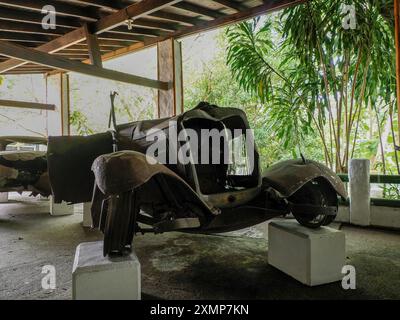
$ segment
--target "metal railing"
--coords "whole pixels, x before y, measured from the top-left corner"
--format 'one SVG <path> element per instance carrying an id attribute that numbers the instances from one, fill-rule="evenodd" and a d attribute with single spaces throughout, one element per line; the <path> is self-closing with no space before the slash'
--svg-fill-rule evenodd
<path id="1" fill-rule="evenodd" d="M 400 175 L 370 175 L 370 184 L 385 184 L 400 185 Z M 380 206 L 393 207 L 400 208 L 400 199 L 391 199 L 375 198 L 371 198 L 371 205 Z M 337 174 L 343 182 L 348 183 L 349 181 L 349 174 Z M 341 200 L 340 205 L 349 205 L 349 200 Z"/>

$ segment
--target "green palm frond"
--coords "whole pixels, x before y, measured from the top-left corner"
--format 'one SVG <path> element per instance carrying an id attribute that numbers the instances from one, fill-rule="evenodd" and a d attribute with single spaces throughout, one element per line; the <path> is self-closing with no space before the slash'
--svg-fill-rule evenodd
<path id="1" fill-rule="evenodd" d="M 272 87 L 272 77 L 276 74 L 273 67 L 269 64 L 265 58 L 272 51 L 274 51 L 274 46 L 271 40 L 271 22 L 267 21 L 260 27 L 259 20 L 256 19 L 249 22 L 243 22 L 234 27 L 227 29 L 227 36 L 229 43 L 227 58 L 227 62 L 235 78 L 243 89 L 257 97 L 263 102 L 269 100 L 273 92 Z"/>

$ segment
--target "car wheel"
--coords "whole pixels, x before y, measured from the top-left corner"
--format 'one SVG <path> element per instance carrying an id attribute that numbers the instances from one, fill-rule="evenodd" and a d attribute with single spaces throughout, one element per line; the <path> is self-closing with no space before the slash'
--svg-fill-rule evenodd
<path id="1" fill-rule="evenodd" d="M 309 182 L 288 199 L 290 202 L 300 204 L 305 204 L 323 206 L 334 206 L 338 207 L 338 199 L 336 191 L 332 187 L 324 178 L 318 178 Z M 330 215 L 306 213 L 293 213 L 294 216 L 299 223 L 304 226 L 310 228 L 318 228 L 322 226 L 326 226 L 335 221 L 336 215 Z"/>

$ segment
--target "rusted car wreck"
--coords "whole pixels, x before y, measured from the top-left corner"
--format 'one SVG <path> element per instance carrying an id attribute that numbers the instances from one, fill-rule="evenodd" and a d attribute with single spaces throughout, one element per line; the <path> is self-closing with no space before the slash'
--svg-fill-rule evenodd
<path id="1" fill-rule="evenodd" d="M 171 164 L 171 154 L 164 150 L 158 150 L 158 157 L 163 151 L 167 163 L 149 161 L 147 150 L 158 140 L 152 137 L 163 131 L 168 146 L 182 147 L 186 142 L 179 141 L 168 132 L 173 122 L 178 134 L 191 130 L 199 133 L 204 129 L 216 129 L 220 132 L 240 131 L 239 140 L 248 134 L 249 125 L 243 110 L 232 108 L 221 108 L 202 102 L 197 108 L 172 118 L 143 121 L 122 125 L 116 125 L 109 132 L 85 137 L 66 136 L 49 138 L 47 155 L 38 155 L 24 160 L 14 155 L 18 161 L 12 161 L 10 153 L 0 156 L 0 168 L 5 172 L 16 168 L 23 169 L 25 179 L 15 177 L 14 184 L 8 175 L 8 184 L 0 183 L 0 191 L 27 189 L 45 195 L 52 194 L 56 202 L 66 201 L 72 203 L 92 202 L 93 226 L 101 229 L 104 234 L 104 254 L 121 254 L 129 252 L 134 235 L 138 233 L 180 231 L 198 233 L 218 233 L 242 229 L 281 215 L 293 214 L 299 223 L 311 229 L 330 224 L 335 218 L 338 208 L 338 196 L 347 197 L 344 185 L 335 173 L 325 166 L 314 161 L 304 159 L 284 161 L 270 167 L 262 175 L 257 149 L 241 152 L 241 163 L 220 163 L 198 164 L 191 161 L 183 164 L 179 162 Z M 217 152 L 222 159 L 230 152 L 229 147 L 223 147 Z M 250 156 L 253 160 L 252 170 L 243 165 Z M 185 151 L 202 153 L 191 145 Z M 18 187 L 15 181 L 23 181 L 23 185 Z M 229 141 L 238 138 L 227 135 Z"/>

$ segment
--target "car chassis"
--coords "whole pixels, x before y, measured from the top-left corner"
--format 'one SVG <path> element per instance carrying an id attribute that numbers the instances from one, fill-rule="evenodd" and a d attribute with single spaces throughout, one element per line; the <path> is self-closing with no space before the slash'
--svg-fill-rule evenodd
<path id="1" fill-rule="evenodd" d="M 50 188 L 43 182 L 43 164 L 39 173 L 32 169 L 35 177 L 42 176 L 41 189 L 33 180 L 29 182 L 37 193 L 48 195 L 50 189 L 55 202 L 64 201 L 74 203 L 92 202 L 93 227 L 98 228 L 104 233 L 104 255 L 129 253 L 135 233 L 160 233 L 174 231 L 197 233 L 221 233 L 250 227 L 276 217 L 292 214 L 299 223 L 309 228 L 317 228 L 331 223 L 335 219 L 338 209 L 338 195 L 347 199 L 347 192 L 340 178 L 330 169 L 324 165 L 304 158 L 279 162 L 261 173 L 257 148 L 244 156 L 253 158 L 252 171 L 242 165 L 219 163 L 198 164 L 191 161 L 187 163 L 169 163 L 168 154 L 163 154 L 167 160 L 164 164 L 149 158 L 148 151 L 156 142 L 160 132 L 164 134 L 168 147 L 172 144 L 182 147 L 184 143 L 169 135 L 169 128 L 173 122 L 179 132 L 190 130 L 200 133 L 203 129 L 240 130 L 246 137 L 249 127 L 247 117 L 242 110 L 234 108 L 222 108 L 202 102 L 194 109 L 172 118 L 140 121 L 122 125 L 116 125 L 114 112 L 110 113 L 114 129 L 108 132 L 84 137 L 73 136 L 49 137 L 48 143 L 46 175 Z M 219 157 L 224 158 L 229 149 L 221 148 Z"/>

